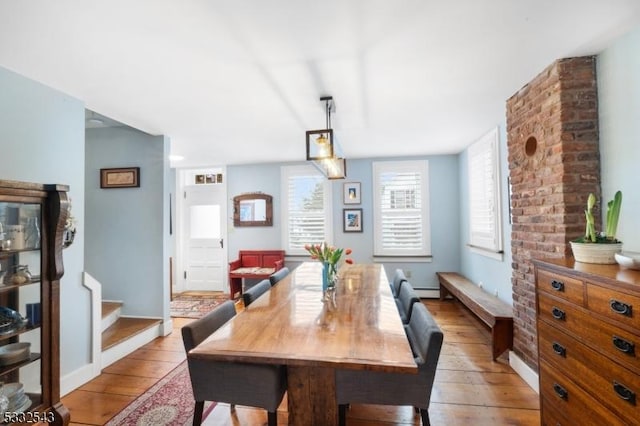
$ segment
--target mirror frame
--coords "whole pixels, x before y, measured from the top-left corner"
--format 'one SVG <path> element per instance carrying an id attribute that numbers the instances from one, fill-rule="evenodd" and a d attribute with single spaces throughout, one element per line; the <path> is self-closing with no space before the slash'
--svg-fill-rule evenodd
<path id="1" fill-rule="evenodd" d="M 233 214 L 234 226 L 238 227 L 247 226 L 272 226 L 273 222 L 273 211 L 272 202 L 273 196 L 261 193 L 250 193 L 236 196 L 233 199 L 233 203 L 234 207 Z M 262 221 L 240 221 L 240 202 L 247 200 L 265 200 L 266 214 L 266 220 Z"/>

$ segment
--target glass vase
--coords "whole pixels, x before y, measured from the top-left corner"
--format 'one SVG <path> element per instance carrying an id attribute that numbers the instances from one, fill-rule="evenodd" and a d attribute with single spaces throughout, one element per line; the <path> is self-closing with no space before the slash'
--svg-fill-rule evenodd
<path id="1" fill-rule="evenodd" d="M 335 291 L 335 287 L 337 276 L 337 265 L 329 262 L 323 262 L 322 277 L 323 302 L 324 301 L 328 300 L 330 293 L 333 293 Z"/>
<path id="2" fill-rule="evenodd" d="M 328 262 L 323 262 L 322 279 L 323 291 L 326 291 L 335 287 L 336 280 L 337 276 L 337 268 L 335 264 Z"/>

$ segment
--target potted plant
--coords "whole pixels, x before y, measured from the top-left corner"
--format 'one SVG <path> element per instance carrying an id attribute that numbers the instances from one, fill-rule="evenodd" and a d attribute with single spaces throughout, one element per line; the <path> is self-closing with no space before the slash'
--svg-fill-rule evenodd
<path id="1" fill-rule="evenodd" d="M 586 228 L 584 236 L 576 240 L 570 242 L 574 257 L 576 261 L 588 263 L 607 264 L 616 264 L 615 253 L 621 252 L 622 242 L 616 239 L 616 234 L 619 217 L 622 198 L 621 191 L 617 191 L 613 199 L 607 203 L 607 209 L 604 232 L 597 233 L 595 227 L 595 222 L 593 213 L 593 209 L 596 203 L 596 198 L 593 193 L 589 194 L 587 205 L 585 212 L 586 220 Z"/>

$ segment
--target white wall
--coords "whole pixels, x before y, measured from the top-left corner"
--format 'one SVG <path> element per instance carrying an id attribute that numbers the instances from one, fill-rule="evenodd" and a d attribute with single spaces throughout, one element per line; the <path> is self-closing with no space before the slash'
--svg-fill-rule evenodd
<path id="1" fill-rule="evenodd" d="M 601 167 L 601 178 L 603 201 L 611 200 L 618 189 L 624 193 L 617 236 L 623 243 L 623 250 L 640 252 L 640 173 L 638 169 L 640 165 L 640 26 L 618 40 L 597 58 Z"/>
<path id="2" fill-rule="evenodd" d="M 0 67 L 0 178 L 41 183 L 69 184 L 73 215 L 77 220 L 77 232 L 74 244 L 63 252 L 63 257 L 65 273 L 61 281 L 60 311 L 61 315 L 61 376 L 88 364 L 90 357 L 90 314 L 89 295 L 82 285 L 82 274 L 84 262 L 84 104 L 78 100 Z"/>

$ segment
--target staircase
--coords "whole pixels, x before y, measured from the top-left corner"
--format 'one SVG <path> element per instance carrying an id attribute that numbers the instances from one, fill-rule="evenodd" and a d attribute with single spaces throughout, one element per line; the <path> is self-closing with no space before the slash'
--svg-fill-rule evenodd
<path id="1" fill-rule="evenodd" d="M 101 367 L 104 368 L 127 355 L 160 335 L 160 328 L 161 320 L 157 319 L 139 318 L 125 317 L 121 316 L 122 302 L 107 301 L 102 301 L 102 358 Z"/>

